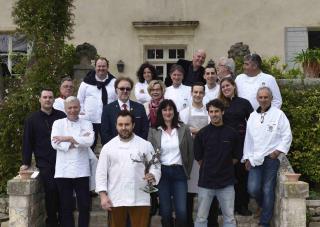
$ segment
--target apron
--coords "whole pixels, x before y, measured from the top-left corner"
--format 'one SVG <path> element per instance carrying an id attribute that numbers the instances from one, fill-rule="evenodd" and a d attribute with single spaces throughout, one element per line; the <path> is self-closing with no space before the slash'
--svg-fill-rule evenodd
<path id="1" fill-rule="evenodd" d="M 199 171 L 200 167 L 197 161 L 195 159 L 193 162 L 192 170 L 190 176 L 190 178 L 187 183 L 188 183 L 188 192 L 191 193 L 198 193 L 198 187 Z M 202 116 L 200 115 L 194 115 L 196 116 L 191 115 L 191 106 L 189 109 L 189 119 L 187 125 L 191 127 L 197 128 L 201 128 L 200 129 L 208 125 L 208 116 L 207 114 Z"/>

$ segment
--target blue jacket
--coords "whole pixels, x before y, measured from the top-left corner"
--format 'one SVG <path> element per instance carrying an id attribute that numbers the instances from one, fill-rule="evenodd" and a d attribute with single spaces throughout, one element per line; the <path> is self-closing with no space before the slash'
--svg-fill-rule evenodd
<path id="1" fill-rule="evenodd" d="M 101 142 L 103 145 L 110 141 L 113 138 L 118 135 L 116 128 L 116 124 L 117 116 L 121 109 L 119 105 L 118 100 L 115 101 L 105 106 L 104 105 L 101 120 Z M 144 139 L 147 139 L 149 126 L 148 119 L 145 110 L 144 106 L 142 104 L 129 100 L 130 104 L 130 111 L 132 111 L 135 117 L 135 122 L 134 133 Z"/>

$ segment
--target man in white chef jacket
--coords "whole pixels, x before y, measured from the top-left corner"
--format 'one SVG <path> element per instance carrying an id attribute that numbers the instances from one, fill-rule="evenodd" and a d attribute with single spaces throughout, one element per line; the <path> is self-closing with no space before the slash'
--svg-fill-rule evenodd
<path id="1" fill-rule="evenodd" d="M 259 222 L 260 226 L 269 227 L 273 212 L 275 197 L 275 190 L 277 174 L 280 164 L 278 157 L 280 154 L 285 155 L 288 153 L 292 140 L 292 135 L 289 121 L 283 112 L 272 104 L 273 93 L 269 87 L 262 87 L 259 88 L 256 96 L 259 106 L 257 110 L 252 112 L 247 122 L 247 127 L 243 152 L 242 162 L 245 163 L 246 168 L 249 172 L 248 179 L 248 192 L 258 203 L 261 213 Z"/>
<path id="2" fill-rule="evenodd" d="M 149 161 L 154 150 L 151 143 L 134 134 L 133 132 L 134 124 L 134 117 L 132 113 L 126 110 L 123 110 L 118 113 L 116 124 L 116 128 L 119 134 L 103 146 L 98 163 L 96 175 L 96 190 L 100 196 L 102 208 L 108 211 L 109 215 L 109 227 L 126 227 L 127 214 L 130 217 L 131 227 L 148 227 L 150 208 L 150 195 L 141 189 L 149 182 L 158 184 L 161 174 L 160 166 L 152 165 L 148 173 L 145 174 L 145 168 L 143 164 L 135 162 L 131 159 L 138 159 L 143 154 L 147 155 Z"/>

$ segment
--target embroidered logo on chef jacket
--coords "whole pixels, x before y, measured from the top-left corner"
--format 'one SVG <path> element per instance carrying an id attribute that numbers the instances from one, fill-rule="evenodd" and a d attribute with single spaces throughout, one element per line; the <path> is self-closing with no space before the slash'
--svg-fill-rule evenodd
<path id="1" fill-rule="evenodd" d="M 267 131 L 269 132 L 273 132 L 276 127 L 276 124 L 274 123 L 269 123 L 267 126 Z"/>

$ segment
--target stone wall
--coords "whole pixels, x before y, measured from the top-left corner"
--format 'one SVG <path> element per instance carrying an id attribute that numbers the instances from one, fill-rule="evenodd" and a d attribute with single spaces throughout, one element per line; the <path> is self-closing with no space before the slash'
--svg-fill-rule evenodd
<path id="1" fill-rule="evenodd" d="M 320 200 L 308 200 L 306 201 L 307 205 L 307 210 L 309 215 L 310 220 L 309 221 L 309 227 L 320 227 Z"/>
<path id="2" fill-rule="evenodd" d="M 8 182 L 7 188 L 7 192 L 9 196 L 9 227 L 45 227 L 45 213 L 44 194 L 43 189 L 40 184 L 38 179 L 33 179 L 23 180 L 18 176 Z"/>

